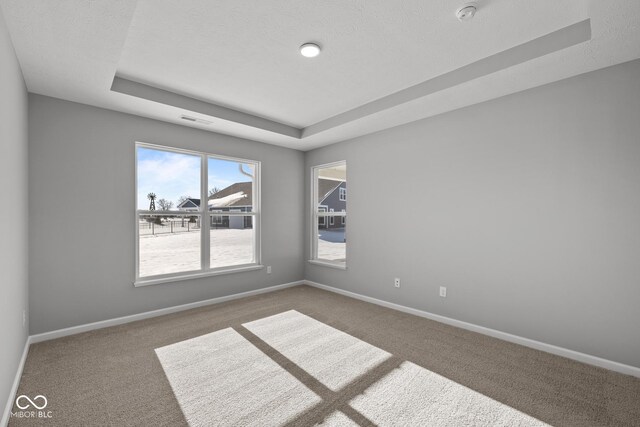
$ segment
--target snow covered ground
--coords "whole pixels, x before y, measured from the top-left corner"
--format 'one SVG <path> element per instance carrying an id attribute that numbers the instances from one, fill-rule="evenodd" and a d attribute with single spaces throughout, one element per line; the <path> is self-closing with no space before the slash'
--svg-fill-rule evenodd
<path id="1" fill-rule="evenodd" d="M 346 256 L 345 229 L 338 229 L 330 230 L 320 229 L 318 237 L 318 258 L 323 259 L 336 261 L 345 260 Z"/>
<path id="2" fill-rule="evenodd" d="M 200 270 L 200 231 L 196 230 L 191 232 L 140 236 L 140 277 L 196 270 Z M 253 261 L 253 229 L 216 229 L 211 231 L 210 260 L 211 268 L 252 263 Z"/>
<path id="3" fill-rule="evenodd" d="M 140 254 L 140 277 L 144 277 L 164 274 L 200 270 L 200 233 L 198 228 L 189 232 L 163 233 L 152 235 L 145 235 L 141 233 L 139 246 Z M 210 261 L 212 268 L 253 263 L 253 229 L 215 229 L 211 230 Z M 344 260 L 346 244 L 331 231 L 331 236 L 321 236 L 318 241 L 318 252 L 319 258 L 331 260 Z"/>

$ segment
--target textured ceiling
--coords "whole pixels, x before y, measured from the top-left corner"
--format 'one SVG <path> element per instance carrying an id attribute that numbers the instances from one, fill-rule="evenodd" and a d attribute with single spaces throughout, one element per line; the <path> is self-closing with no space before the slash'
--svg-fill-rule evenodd
<path id="1" fill-rule="evenodd" d="M 118 71 L 122 76 L 257 114 L 300 127 L 308 126 L 339 113 L 384 96 L 586 18 L 584 1 L 575 0 L 547 0 L 488 2 L 473 22 L 461 23 L 453 16 L 457 4 L 449 0 L 360 0 L 270 1 L 151 0 L 139 2 L 118 66 Z M 318 41 L 324 48 L 322 54 L 314 59 L 303 58 L 297 48 L 306 41 Z M 523 19 L 510 23 L 516 7 L 522 7 Z"/>
<path id="2" fill-rule="evenodd" d="M 266 2 L 186 0 L 96 1 L 0 0 L 29 91 L 181 124 L 305 150 L 401 124 L 640 57 L 640 0 L 595 1 L 579 0 L 480 0 L 477 16 L 470 22 L 459 23 L 453 14 L 459 3 L 448 0 L 362 0 L 270 1 Z M 485 75 L 479 75 L 437 91 L 385 107 L 365 115 L 354 115 L 313 135 L 302 130 L 378 100 L 590 18 L 592 39 Z M 213 104 L 219 109 L 193 109 L 188 102 L 180 104 L 136 97 L 110 90 L 115 75 L 191 99 Z M 318 58 L 305 59 L 296 50 L 305 41 L 317 41 L 324 47 Z M 210 125 L 186 123 L 179 118 L 183 113 L 211 121 Z M 216 111 L 236 111 L 250 120 L 232 120 Z M 301 129 L 302 139 L 287 129 Z"/>

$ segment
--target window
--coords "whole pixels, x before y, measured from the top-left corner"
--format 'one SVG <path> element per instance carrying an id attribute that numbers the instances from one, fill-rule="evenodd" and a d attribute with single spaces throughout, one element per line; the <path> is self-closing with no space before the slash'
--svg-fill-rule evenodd
<path id="1" fill-rule="evenodd" d="M 323 215 L 318 218 L 318 222 L 319 226 L 323 226 L 323 228 L 326 224 L 326 219 Z M 326 212 L 327 210 L 327 208 L 323 206 L 321 206 L 318 208 L 320 212 Z"/>
<path id="2" fill-rule="evenodd" d="M 209 154 L 139 143 L 136 146 L 136 193 L 137 197 L 136 218 L 136 285 L 142 285 L 204 275 L 259 268 L 259 227 L 260 203 L 259 184 L 260 162 L 227 158 Z"/>
<path id="3" fill-rule="evenodd" d="M 216 215 L 222 212 L 221 210 L 212 210 L 210 211 L 214 214 L 211 217 L 211 225 L 215 227 L 215 226 L 219 226 L 224 224 L 224 216 L 222 215 Z"/>
<path id="4" fill-rule="evenodd" d="M 312 215 L 311 262 L 341 268 L 346 268 L 346 218 L 347 214 L 346 201 L 346 162 L 343 161 L 326 165 L 317 166 L 312 169 Z"/>

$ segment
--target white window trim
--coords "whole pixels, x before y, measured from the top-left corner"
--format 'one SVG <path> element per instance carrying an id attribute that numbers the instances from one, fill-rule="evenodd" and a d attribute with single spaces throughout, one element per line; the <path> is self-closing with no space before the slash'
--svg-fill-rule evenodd
<path id="1" fill-rule="evenodd" d="M 329 224 L 330 226 L 334 226 L 335 224 L 335 218 L 334 216 L 330 216 L 329 219 Z M 329 211 L 332 213 L 334 212 L 334 210 L 332 207 Z"/>
<path id="2" fill-rule="evenodd" d="M 311 264 L 327 267 L 333 268 L 341 270 L 347 270 L 347 268 L 346 263 L 328 260 L 312 259 L 308 261 Z"/>
<path id="3" fill-rule="evenodd" d="M 206 152 L 195 151 L 141 142 L 136 142 L 134 147 L 135 155 L 134 169 L 135 189 L 134 193 L 135 201 L 135 275 L 134 286 L 138 287 L 210 276 L 262 269 L 261 263 L 261 182 L 260 177 L 261 165 L 259 161 L 224 156 Z M 174 273 L 140 277 L 139 272 L 140 253 L 139 248 L 139 215 L 149 214 L 158 215 L 158 211 L 151 211 L 138 209 L 138 176 L 137 172 L 138 160 L 138 147 L 197 156 L 201 157 L 201 181 L 200 207 L 196 210 L 190 211 L 178 210 L 162 211 L 168 215 L 177 216 L 192 216 L 196 215 L 201 217 L 200 243 L 201 247 L 201 269 Z M 215 212 L 208 212 L 208 157 L 254 165 L 253 194 L 252 208 L 251 212 L 224 212 L 226 216 L 253 216 L 254 259 L 253 263 L 214 268 L 210 268 L 210 220 L 209 216 L 214 216 Z"/>
<path id="4" fill-rule="evenodd" d="M 264 266 L 260 264 L 249 264 L 245 265 L 240 265 L 227 267 L 216 269 L 212 269 L 208 272 L 197 271 L 193 273 L 189 272 L 178 273 L 169 275 L 153 276 L 151 279 L 143 278 L 134 282 L 134 287 L 142 287 L 152 285 L 189 280 L 206 277 L 222 275 L 243 272 L 258 270 L 264 268 Z"/>
<path id="5" fill-rule="evenodd" d="M 346 193 L 347 189 L 343 187 L 340 187 L 339 190 L 339 200 L 342 201 L 346 201 Z"/>
<path id="6" fill-rule="evenodd" d="M 318 173 L 320 169 L 336 166 L 346 165 L 346 160 L 314 166 L 311 169 L 311 206 L 310 213 L 311 211 L 310 250 L 310 258 L 309 263 L 343 270 L 347 270 L 347 257 L 345 253 L 345 261 L 336 261 L 318 258 L 318 237 L 319 217 L 326 217 L 346 217 L 346 211 L 338 212 L 319 212 L 318 199 Z"/>

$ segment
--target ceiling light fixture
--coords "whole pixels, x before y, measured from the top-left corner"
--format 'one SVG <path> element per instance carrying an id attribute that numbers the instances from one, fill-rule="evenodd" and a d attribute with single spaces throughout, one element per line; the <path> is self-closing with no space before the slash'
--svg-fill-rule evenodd
<path id="1" fill-rule="evenodd" d="M 300 47 L 300 53 L 304 56 L 310 58 L 315 57 L 319 55 L 321 51 L 321 49 L 319 45 L 315 43 L 306 43 L 301 46 Z"/>
<path id="2" fill-rule="evenodd" d="M 459 21 L 468 21 L 472 19 L 477 11 L 478 7 L 476 2 L 472 2 L 465 4 L 456 11 L 456 16 Z"/>

